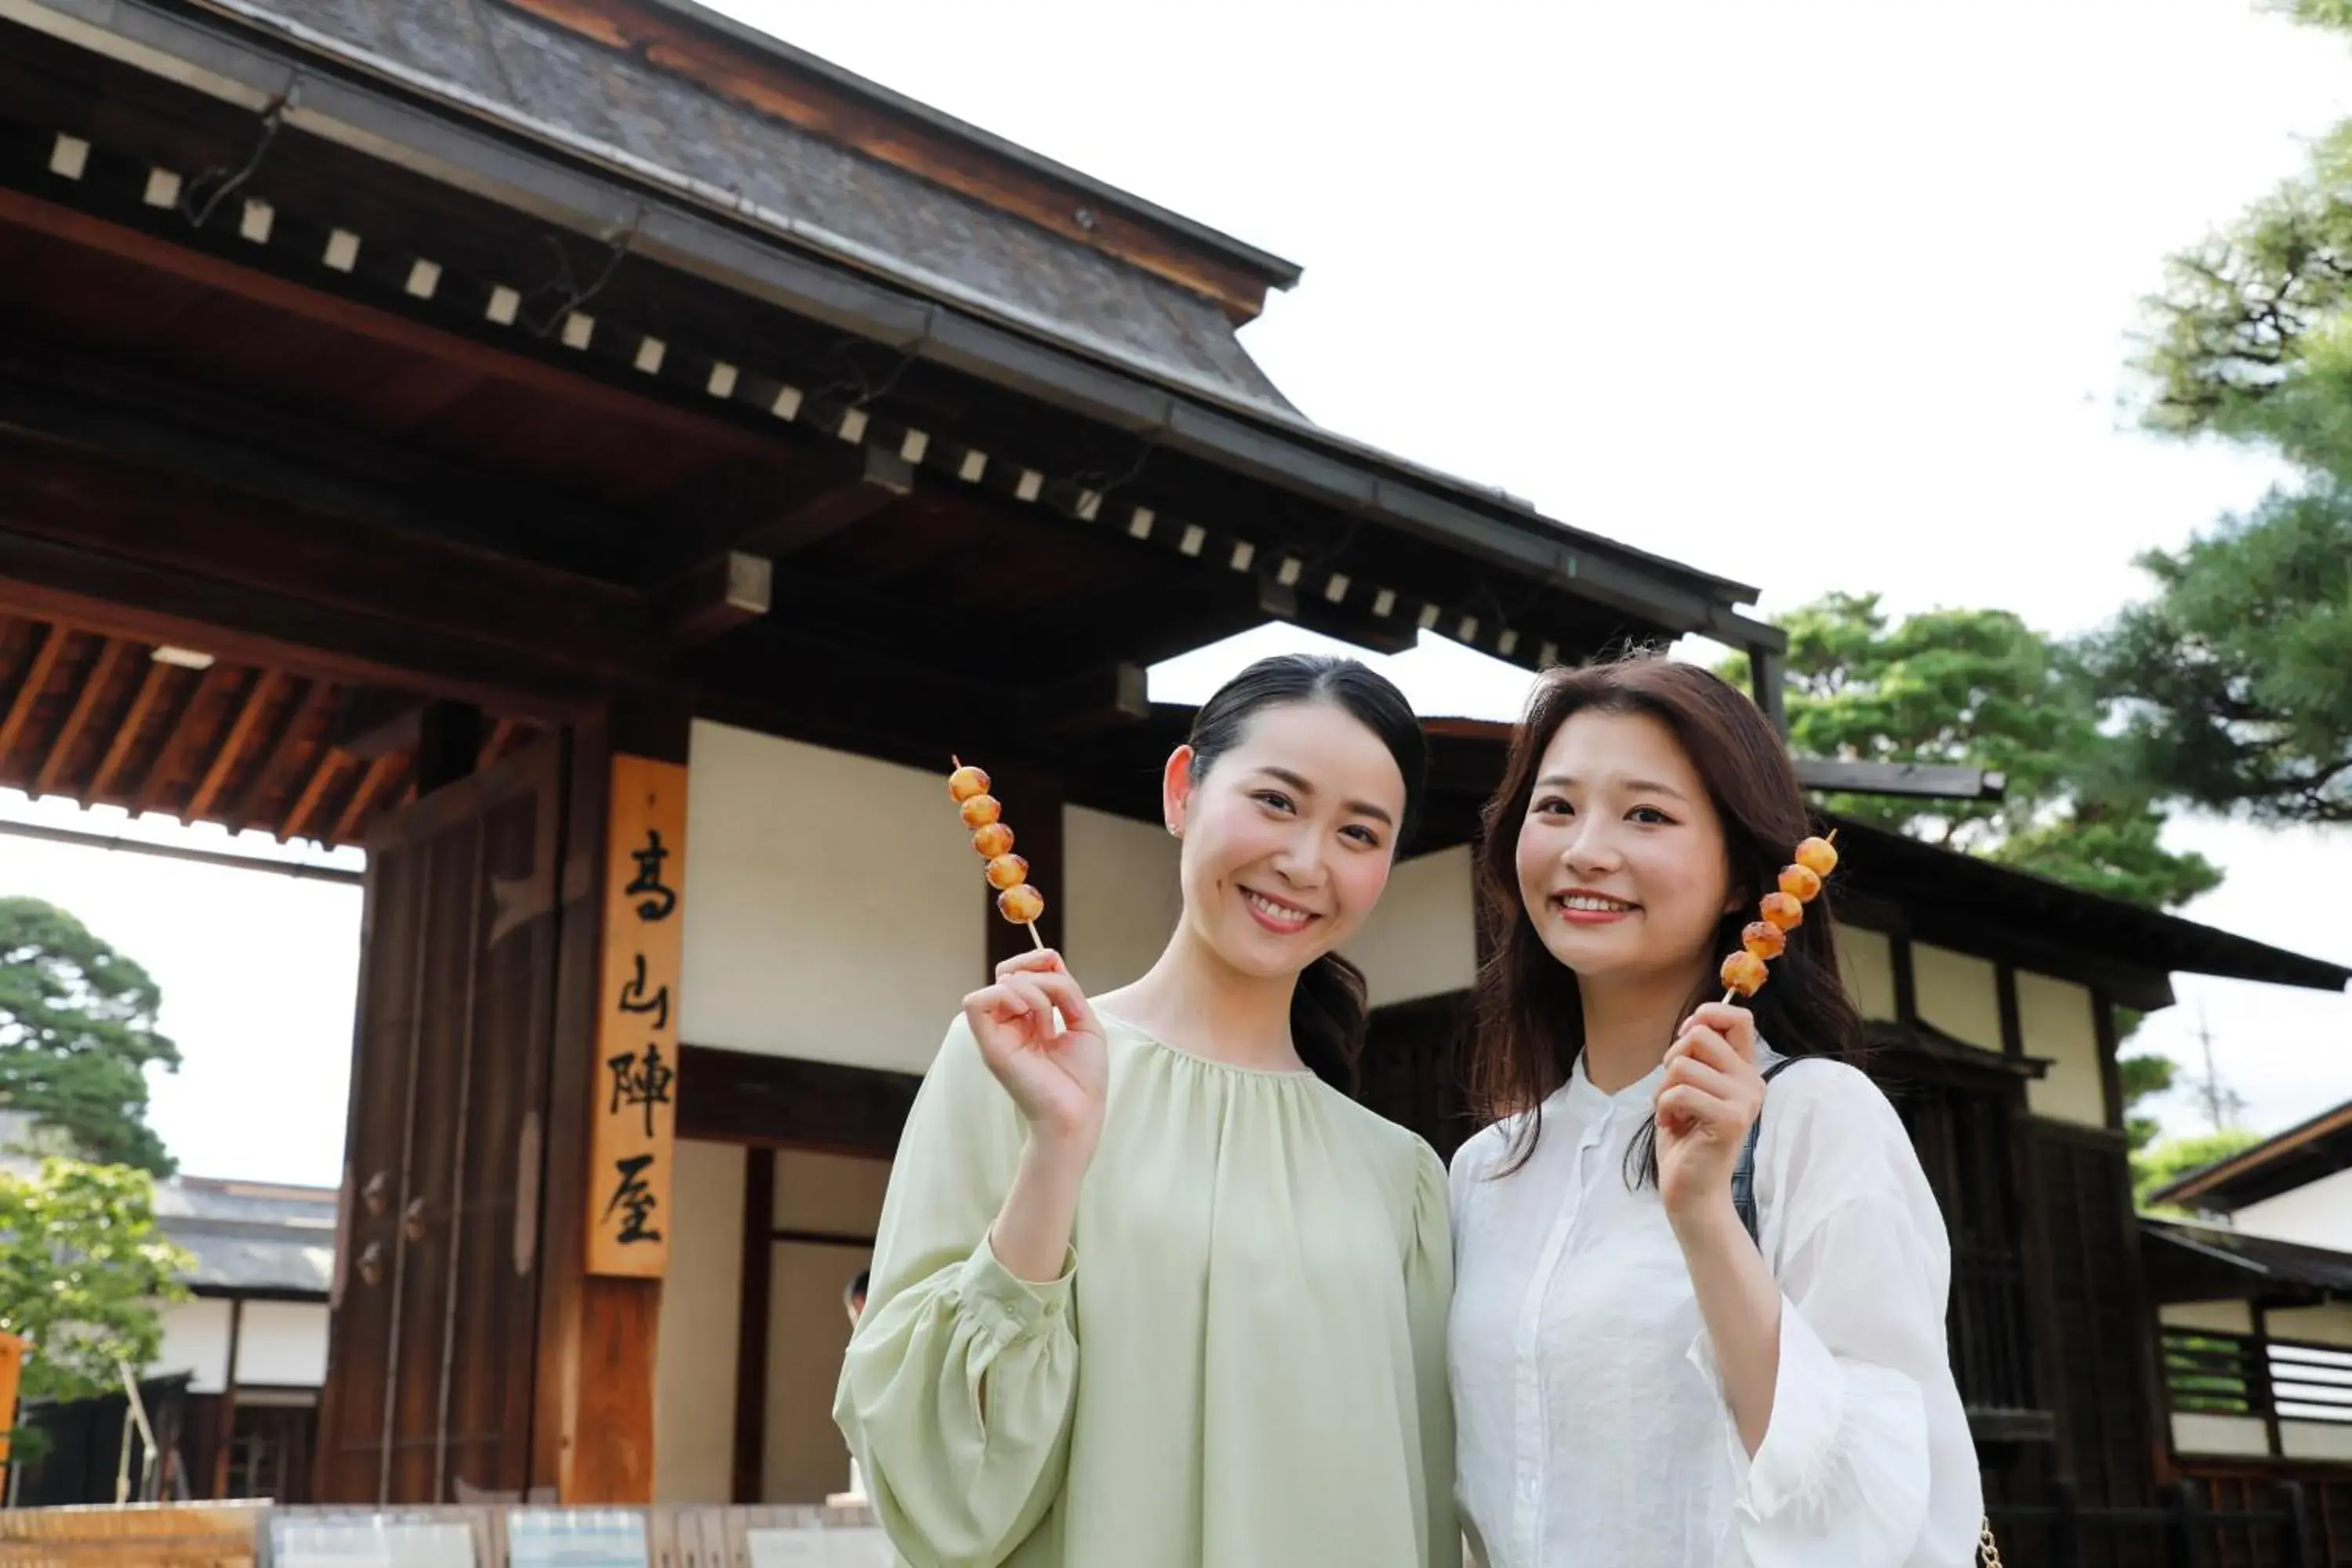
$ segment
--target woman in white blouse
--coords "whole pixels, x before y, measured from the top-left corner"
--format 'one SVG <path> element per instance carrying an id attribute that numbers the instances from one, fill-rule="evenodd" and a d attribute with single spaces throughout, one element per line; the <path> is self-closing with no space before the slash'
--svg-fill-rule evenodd
<path id="1" fill-rule="evenodd" d="M 1721 1005 L 1717 968 L 1809 826 L 1801 791 L 1780 739 L 1746 697 L 1696 666 L 1642 658 L 1547 675 L 1532 699 L 1488 818 L 1478 878 L 1494 948 L 1482 976 L 1476 1089 L 1499 1120 L 1459 1150 L 1449 1175 L 1458 1279 L 1449 1331 L 1461 1502 L 1471 1545 L 1486 1568 L 1882 1568 L 1970 1563 L 1978 1544 L 1980 1496 L 1974 1450 L 1947 1359 L 1947 1231 L 1904 1129 L 1883 1094 L 1846 1060 L 1859 1047 L 1859 1018 L 1840 986 L 1827 901 L 1816 901 L 1748 1007 Z M 1734 1171 L 1759 1112 L 1750 1234 L 1734 1194 Z"/>

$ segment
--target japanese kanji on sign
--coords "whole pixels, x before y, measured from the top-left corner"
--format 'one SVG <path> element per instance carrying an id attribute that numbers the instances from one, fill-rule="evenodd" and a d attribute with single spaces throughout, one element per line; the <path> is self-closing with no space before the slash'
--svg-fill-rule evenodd
<path id="1" fill-rule="evenodd" d="M 614 758 L 591 1147 L 589 1271 L 594 1274 L 658 1279 L 666 1271 L 675 1137 L 677 991 L 681 950 L 687 769 L 681 765 L 622 754 Z"/>

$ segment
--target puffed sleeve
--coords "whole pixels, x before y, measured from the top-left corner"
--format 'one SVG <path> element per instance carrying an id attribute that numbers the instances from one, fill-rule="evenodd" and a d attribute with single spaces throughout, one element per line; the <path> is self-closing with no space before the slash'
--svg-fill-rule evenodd
<path id="1" fill-rule="evenodd" d="M 1826 1063 L 1796 1068 L 1780 1082 L 1805 1091 L 1770 1097 L 1758 1166 L 1764 1252 L 1782 1293 L 1777 1377 L 1768 1430 L 1751 1459 L 1725 1404 L 1725 1438 L 1739 1483 L 1733 1517 L 1754 1568 L 1811 1568 L 1822 1563 L 1905 1563 L 1928 1529 L 1937 1428 L 1959 1419 L 1948 1369 L 1946 1321 L 1950 1255 L 1943 1221 L 1901 1122 L 1878 1089 L 1849 1067 Z M 1711 1379 L 1717 1373 L 1704 1333 L 1692 1356 Z"/>
<path id="2" fill-rule="evenodd" d="M 867 1491 L 893 1545 L 912 1568 L 994 1568 L 1035 1529 L 1063 1484 L 1078 1364 L 1078 1342 L 1072 1310 L 1075 1254 L 1056 1280 L 1034 1285 L 1014 1277 L 995 1259 L 987 1234 L 1015 1173 L 1024 1134 L 1015 1108 L 987 1069 L 967 1025 L 956 1021 L 917 1096 L 894 1163 L 876 1245 L 866 1308 L 847 1350 L 835 1401 L 835 1418 L 860 1464 Z"/>
<path id="3" fill-rule="evenodd" d="M 1415 1138 L 1417 1163 L 1412 1228 L 1405 1260 L 1406 1307 L 1416 1392 L 1423 1480 L 1416 1513 L 1422 1521 L 1430 1568 L 1460 1568 L 1462 1545 L 1454 1501 L 1454 1438 L 1447 1361 L 1447 1322 L 1454 1277 L 1447 1172 L 1431 1147 Z"/>

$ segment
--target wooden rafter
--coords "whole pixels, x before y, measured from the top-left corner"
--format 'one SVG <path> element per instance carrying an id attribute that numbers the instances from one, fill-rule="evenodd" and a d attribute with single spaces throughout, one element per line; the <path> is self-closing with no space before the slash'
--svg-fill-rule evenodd
<path id="1" fill-rule="evenodd" d="M 274 668 L 258 671 L 242 703 L 226 736 L 223 739 L 205 775 L 180 817 L 184 822 L 207 816 L 239 761 L 253 731 L 285 677 Z"/>
<path id="2" fill-rule="evenodd" d="M 205 706 L 231 668 L 216 663 L 205 668 L 190 688 L 167 725 L 167 741 L 140 784 L 130 809 L 134 816 L 142 816 L 161 806 L 163 794 L 184 764 L 187 753 L 201 736 L 199 720 Z"/>
<path id="3" fill-rule="evenodd" d="M 127 712 L 115 727 L 113 738 L 86 794 L 92 799 L 105 799 L 141 737 L 145 720 L 170 677 L 173 667 L 152 658 Z"/>
<path id="4" fill-rule="evenodd" d="M 47 626 L 21 685 L 0 724 L 0 762 L 11 754 L 35 708 L 72 633 L 71 629 L 61 624 Z"/>
<path id="5" fill-rule="evenodd" d="M 375 757 L 361 778 L 332 828 L 328 841 L 336 844 L 351 843 L 377 795 L 386 783 L 401 768 L 404 759 L 400 752 L 385 752 Z"/>
<path id="6" fill-rule="evenodd" d="M 232 832 L 241 832 L 249 826 L 265 804 L 269 788 L 299 750 L 303 735 L 318 731 L 324 723 L 334 689 L 326 680 L 311 680 L 301 700 L 288 704 L 257 750 L 259 759 L 240 793 L 226 808 L 222 816 Z"/>
<path id="7" fill-rule="evenodd" d="M 341 771 L 347 760 L 343 752 L 331 746 L 321 745 L 309 779 L 289 810 L 277 836 L 283 841 L 306 837 L 310 820 L 323 802 L 329 786 Z"/>
<path id="8" fill-rule="evenodd" d="M 33 794 L 37 796 L 53 793 L 96 706 L 110 681 L 125 646 L 120 639 L 105 639 L 83 680 L 77 699 L 51 745 L 36 781 Z"/>

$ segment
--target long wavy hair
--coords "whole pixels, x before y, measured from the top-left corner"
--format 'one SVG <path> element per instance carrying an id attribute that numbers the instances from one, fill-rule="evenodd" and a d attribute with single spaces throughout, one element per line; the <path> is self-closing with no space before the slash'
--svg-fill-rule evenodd
<path id="1" fill-rule="evenodd" d="M 1500 1173 L 1515 1172 L 1532 1155 L 1541 1134 L 1541 1103 L 1566 1081 L 1585 1045 L 1583 1010 L 1576 974 L 1547 949 L 1524 906 L 1517 864 L 1517 843 L 1544 754 L 1562 724 L 1580 710 L 1646 715 L 1670 730 L 1703 781 L 1724 829 L 1730 887 L 1739 902 L 1717 925 L 1712 938 L 1717 954 L 1734 952 L 1760 897 L 1775 889 L 1779 872 L 1812 826 L 1802 791 L 1781 740 L 1746 695 L 1702 668 L 1644 654 L 1580 668 L 1552 669 L 1540 679 L 1514 737 L 1500 787 L 1486 807 L 1476 865 L 1480 913 L 1488 943 L 1477 986 L 1477 1035 L 1470 1072 L 1473 1104 L 1489 1121 L 1522 1115 Z M 1772 966 L 1770 980 L 1749 1002 L 1759 1035 L 1782 1054 L 1860 1058 L 1862 1022 L 1839 977 L 1833 921 L 1826 900 L 1816 900 Z M 1628 1157 L 1628 1180 L 1635 1184 L 1655 1181 L 1654 1121 L 1638 1135 Z M 1719 994 L 1709 978 L 1691 1007 Z"/>

